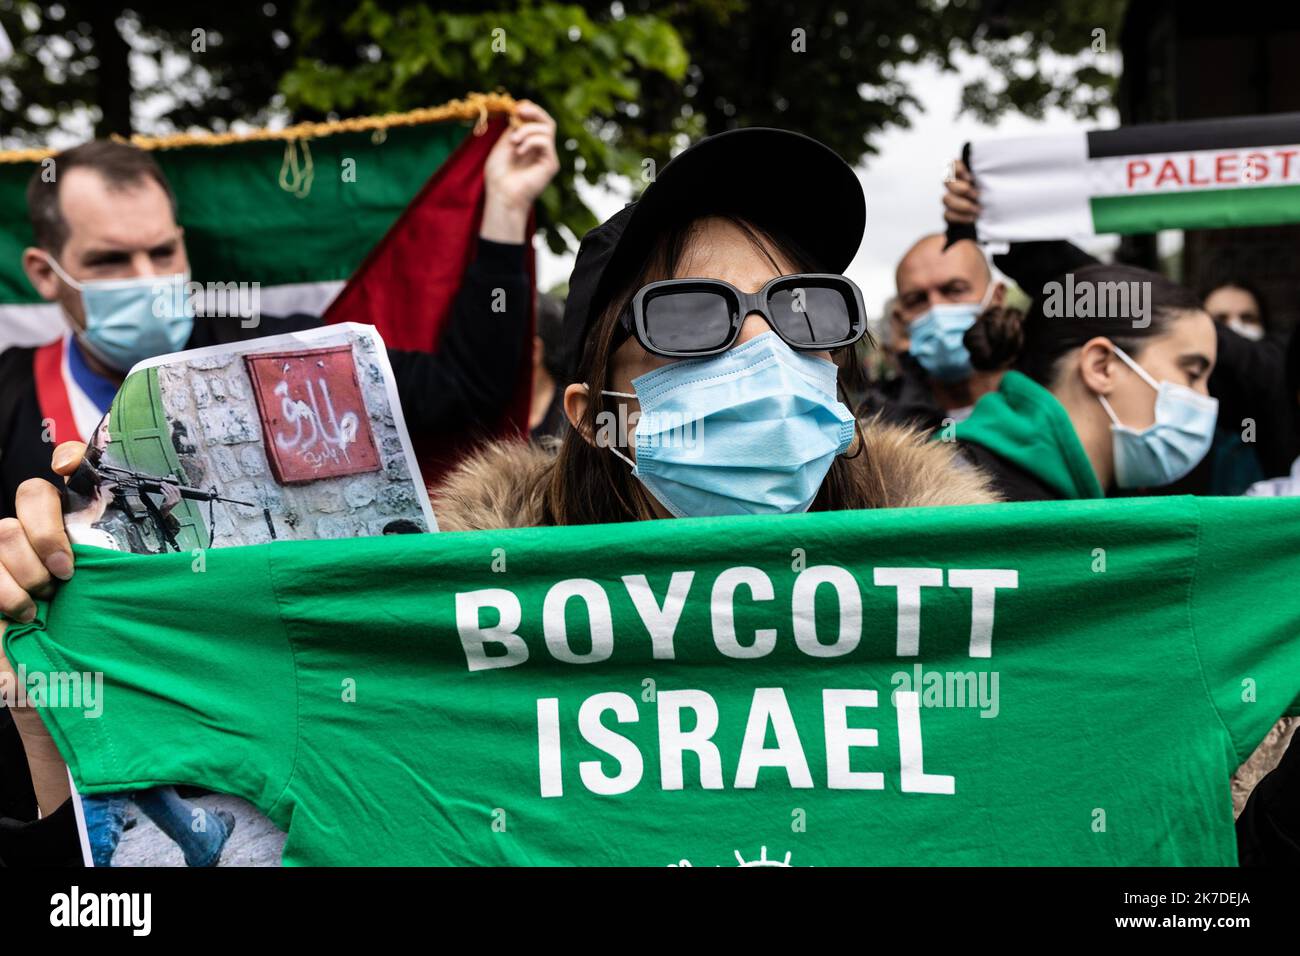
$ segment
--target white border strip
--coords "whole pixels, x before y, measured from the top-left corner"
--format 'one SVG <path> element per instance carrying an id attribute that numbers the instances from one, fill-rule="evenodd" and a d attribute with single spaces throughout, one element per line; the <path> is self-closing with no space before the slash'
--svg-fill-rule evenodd
<path id="1" fill-rule="evenodd" d="M 59 307 L 52 303 L 34 304 L 10 304 L 0 305 L 0 351 L 15 347 L 35 347 L 45 345 L 58 339 L 66 332 L 66 326 Z"/>
<path id="2" fill-rule="evenodd" d="M 45 345 L 59 338 L 67 330 L 60 308 L 54 303 L 0 304 L 0 352 L 15 347 L 35 347 Z M 262 314 L 278 317 L 296 313 L 322 315 L 344 287 L 346 280 L 283 284 L 259 289 L 259 309 Z"/>

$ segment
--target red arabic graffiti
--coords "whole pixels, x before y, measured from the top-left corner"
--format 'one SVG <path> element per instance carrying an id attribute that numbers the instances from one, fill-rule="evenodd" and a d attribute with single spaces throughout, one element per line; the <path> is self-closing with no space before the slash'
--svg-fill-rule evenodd
<path id="1" fill-rule="evenodd" d="M 381 467 L 363 395 L 359 387 L 351 345 L 244 357 L 258 406 L 267 457 L 278 483 L 284 484 L 375 471 Z"/>

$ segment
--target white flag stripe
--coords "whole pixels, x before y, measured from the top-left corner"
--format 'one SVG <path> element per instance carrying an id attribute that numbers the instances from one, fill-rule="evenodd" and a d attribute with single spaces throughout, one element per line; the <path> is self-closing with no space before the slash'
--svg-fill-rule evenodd
<path id="1" fill-rule="evenodd" d="M 1075 134 L 1010 138 L 970 143 L 970 159 L 981 193 L 981 215 L 976 225 L 980 241 L 1017 241 L 1038 239 L 1045 235 L 1066 237 L 1089 236 L 1094 232 L 1089 202 L 1090 196 L 1086 133 L 1082 131 Z"/>
<path id="2" fill-rule="evenodd" d="M 60 367 L 60 372 L 78 433 L 77 439 L 88 442 L 106 409 L 99 409 L 77 382 L 71 373 L 69 365 L 69 353 L 71 346 L 71 332 L 65 336 Z M 56 436 L 57 441 L 67 440 L 66 436 Z"/>
<path id="3" fill-rule="evenodd" d="M 1300 184 L 1300 145 L 1261 147 L 1244 146 L 1239 148 L 1109 157 L 1089 160 L 1089 194 L 1093 196 L 1118 196 L 1214 189 L 1250 188 Z"/>
<path id="4" fill-rule="evenodd" d="M 0 351 L 15 347 L 32 347 L 44 345 L 57 339 L 65 332 L 66 326 L 59 307 L 52 303 L 0 305 Z M 259 292 L 261 314 L 269 316 L 283 316 L 296 313 L 322 315 L 346 283 L 342 280 L 288 284 L 261 288 Z"/>
<path id="5" fill-rule="evenodd" d="M 52 303 L 34 304 L 12 304 L 0 305 L 0 351 L 13 347 L 33 347 L 47 344 L 59 338 L 65 332 L 65 324 L 59 307 Z"/>
<path id="6" fill-rule="evenodd" d="M 291 314 L 301 314 L 322 315 L 345 285 L 345 280 L 296 283 L 265 287 L 259 289 L 261 313 L 270 316 L 285 316 Z M 208 301 L 212 301 L 214 295 L 209 292 Z"/>

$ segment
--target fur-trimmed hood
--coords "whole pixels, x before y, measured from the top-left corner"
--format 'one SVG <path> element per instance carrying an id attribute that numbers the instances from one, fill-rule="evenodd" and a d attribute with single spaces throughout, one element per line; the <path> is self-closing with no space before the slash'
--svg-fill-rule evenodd
<path id="1" fill-rule="evenodd" d="M 544 495 L 544 473 L 554 458 L 554 451 L 519 442 L 495 442 L 478 450 L 449 473 L 430 495 L 439 526 L 444 531 L 479 530 L 540 525 Z M 872 507 L 920 507 L 992 503 L 999 500 L 984 474 L 957 457 L 953 444 L 930 441 L 925 434 L 915 429 L 886 424 L 874 420 L 861 422 L 865 442 L 862 452 L 851 460 L 865 470 Z"/>

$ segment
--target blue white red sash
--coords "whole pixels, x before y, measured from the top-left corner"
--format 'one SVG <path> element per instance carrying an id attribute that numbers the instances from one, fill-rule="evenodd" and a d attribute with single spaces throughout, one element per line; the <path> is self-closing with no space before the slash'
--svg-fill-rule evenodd
<path id="1" fill-rule="evenodd" d="M 90 370 L 69 332 L 62 338 L 39 348 L 34 352 L 33 369 L 38 402 L 52 444 L 73 440 L 88 441 L 98 423 L 108 408 L 116 391 L 116 385 Z"/>

